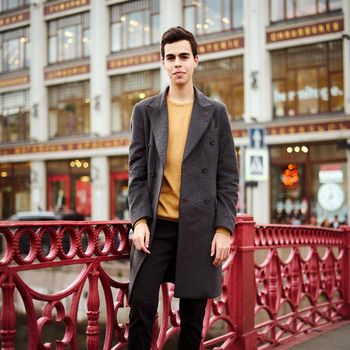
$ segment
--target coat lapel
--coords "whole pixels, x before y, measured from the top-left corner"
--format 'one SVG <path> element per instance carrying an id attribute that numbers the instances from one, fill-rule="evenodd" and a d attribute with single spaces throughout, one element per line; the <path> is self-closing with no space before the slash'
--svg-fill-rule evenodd
<path id="1" fill-rule="evenodd" d="M 168 88 L 161 93 L 162 94 L 157 95 L 155 99 L 150 104 L 146 106 L 146 108 L 149 114 L 151 126 L 155 140 L 156 147 L 161 161 L 164 167 L 166 162 L 167 155 L 168 137 L 168 113 L 167 108 L 166 99 Z"/>
<path id="2" fill-rule="evenodd" d="M 191 119 L 188 132 L 186 144 L 183 157 L 183 161 L 187 158 L 198 143 L 201 138 L 208 127 L 210 121 L 215 109 L 215 105 L 202 93 L 195 87 L 195 98 L 192 113 Z"/>
<path id="3" fill-rule="evenodd" d="M 183 161 L 187 158 L 199 141 L 208 127 L 210 120 L 215 109 L 215 105 L 202 93 L 196 88 L 194 88 L 195 92 L 195 98 L 188 133 L 183 157 Z M 169 87 L 160 94 L 155 97 L 150 104 L 146 106 L 148 112 L 157 150 L 161 161 L 164 167 L 165 167 L 167 157 L 168 135 L 168 112 L 166 99 Z"/>

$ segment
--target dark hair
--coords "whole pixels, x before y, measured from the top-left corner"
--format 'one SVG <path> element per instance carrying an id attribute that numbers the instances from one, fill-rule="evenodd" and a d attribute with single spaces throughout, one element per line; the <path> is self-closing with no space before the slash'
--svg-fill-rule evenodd
<path id="1" fill-rule="evenodd" d="M 198 53 L 198 45 L 196 40 L 193 34 L 189 31 L 180 26 L 176 26 L 178 27 L 173 27 L 168 29 L 168 30 L 163 33 L 161 43 L 161 57 L 164 58 L 164 48 L 166 44 L 169 44 L 183 40 L 187 40 L 190 43 L 193 56 L 196 57 Z"/>

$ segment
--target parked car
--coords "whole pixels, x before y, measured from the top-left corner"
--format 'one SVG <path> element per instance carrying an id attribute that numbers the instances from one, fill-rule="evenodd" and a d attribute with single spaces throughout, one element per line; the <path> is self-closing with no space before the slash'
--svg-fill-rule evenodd
<path id="1" fill-rule="evenodd" d="M 85 220 L 85 216 L 82 214 L 74 212 L 65 212 L 43 211 L 27 211 L 25 212 L 18 212 L 10 216 L 7 220 L 14 221 L 64 221 L 81 221 Z M 22 254 L 27 255 L 29 251 L 29 238 L 23 238 L 20 243 L 20 249 Z M 50 242 L 49 237 L 45 236 L 42 242 L 42 246 L 45 254 L 49 251 L 50 247 Z M 65 235 L 62 242 L 64 250 L 67 254 L 70 248 L 70 242 L 69 237 Z M 87 246 L 87 240 L 85 236 L 82 242 L 83 246 Z M 2 251 L 2 244 L 0 248 Z"/>
<path id="2" fill-rule="evenodd" d="M 74 212 L 65 212 L 43 211 L 27 211 L 25 212 L 18 212 L 10 216 L 7 220 L 16 221 L 50 221 L 61 220 L 65 221 L 68 220 L 77 221 L 81 221 L 85 220 L 85 216 L 82 214 Z"/>

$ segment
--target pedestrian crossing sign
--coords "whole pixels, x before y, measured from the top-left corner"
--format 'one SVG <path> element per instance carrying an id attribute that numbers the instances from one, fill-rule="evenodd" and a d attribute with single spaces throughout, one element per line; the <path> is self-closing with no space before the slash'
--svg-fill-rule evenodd
<path id="1" fill-rule="evenodd" d="M 269 167 L 268 158 L 268 149 L 252 149 L 248 148 L 245 152 L 245 181 L 268 181 L 268 171 Z"/>

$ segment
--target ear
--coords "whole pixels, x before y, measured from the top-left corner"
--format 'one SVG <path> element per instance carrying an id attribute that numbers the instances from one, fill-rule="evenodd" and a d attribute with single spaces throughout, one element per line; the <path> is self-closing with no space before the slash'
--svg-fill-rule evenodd
<path id="1" fill-rule="evenodd" d="M 194 58 L 195 64 L 195 68 L 197 68 L 199 63 L 199 57 L 197 54 Z"/>

